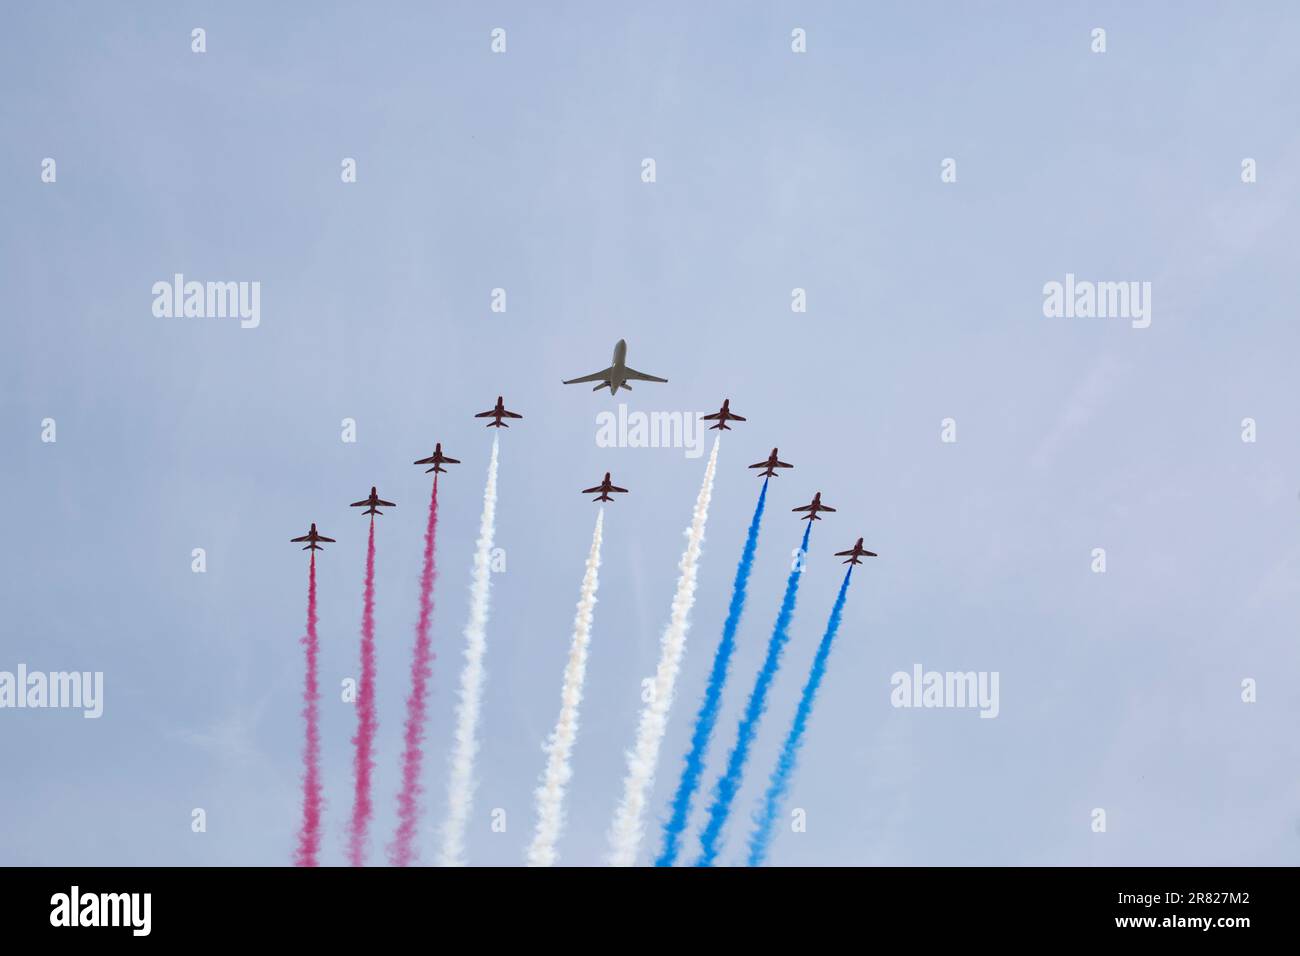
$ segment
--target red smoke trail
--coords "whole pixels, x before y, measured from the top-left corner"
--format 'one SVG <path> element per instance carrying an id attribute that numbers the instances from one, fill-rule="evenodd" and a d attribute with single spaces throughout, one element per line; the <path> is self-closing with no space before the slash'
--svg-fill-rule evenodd
<path id="1" fill-rule="evenodd" d="M 414 845 L 419 813 L 419 797 L 422 791 L 419 781 L 426 714 L 427 685 L 433 657 L 429 636 L 432 612 L 432 593 L 435 576 L 434 549 L 437 520 L 437 477 L 435 473 L 425 538 L 424 560 L 420 590 L 420 611 L 411 669 L 411 690 L 407 702 L 402 763 L 402 783 L 398 798 L 399 825 L 393 843 L 388 849 L 390 862 L 395 866 L 406 866 L 415 860 L 416 850 Z"/>
<path id="2" fill-rule="evenodd" d="M 309 867 L 316 867 L 320 841 L 320 826 L 322 802 L 319 760 L 320 754 L 320 738 L 318 718 L 319 689 L 318 682 L 317 592 L 316 587 L 315 550 L 311 554 L 306 635 L 301 640 L 306 649 L 306 672 L 303 715 L 306 721 L 306 738 L 304 750 L 304 773 L 303 816 L 294 865 Z"/>
<path id="3" fill-rule="evenodd" d="M 355 747 L 354 765 L 355 789 L 353 812 L 349 833 L 349 859 L 351 866 L 364 866 L 367 831 L 373 813 L 371 795 L 372 755 L 377 723 L 374 695 L 375 677 L 374 611 L 375 528 L 373 515 L 370 520 L 369 536 L 366 563 L 361 636 L 361 660 L 360 683 L 357 700 L 358 730 L 352 741 Z"/>

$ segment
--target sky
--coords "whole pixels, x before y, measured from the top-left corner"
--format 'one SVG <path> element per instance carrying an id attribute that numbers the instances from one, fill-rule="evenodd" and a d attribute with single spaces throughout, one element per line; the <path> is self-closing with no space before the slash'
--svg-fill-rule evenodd
<path id="1" fill-rule="evenodd" d="M 343 864 L 356 713 L 340 689 L 357 671 L 366 524 L 351 503 L 373 486 L 399 506 L 378 519 L 375 864 L 392 834 L 429 479 L 410 463 L 440 443 L 462 462 L 442 483 L 421 863 L 435 861 L 490 433 L 472 417 L 500 396 L 526 417 L 501 435 L 497 540 L 506 568 L 493 576 L 476 797 L 466 836 L 471 865 L 522 864 L 597 506 L 577 492 L 610 471 L 631 492 L 610 506 L 560 863 L 602 864 L 641 704 L 641 682 L 653 673 L 705 460 L 677 448 L 600 447 L 597 416 L 605 410 L 709 412 L 725 398 L 748 420 L 723 436 L 687 646 L 649 807 L 641 864 L 657 850 L 760 483 L 748 466 L 776 447 L 796 467 L 773 480 L 738 647 L 704 776 L 707 789 L 722 770 L 803 529 L 790 510 L 819 491 L 837 510 L 814 528 L 790 638 L 719 862 L 736 865 L 842 576 L 836 552 L 860 537 L 878 555 L 858 570 L 769 860 L 774 865 L 1293 865 L 1300 856 L 1300 643 L 1300 395 L 1295 374 L 1300 12 L 1290 3 L 1016 3 L 310 4 L 8 4 L 0 16 L 0 443 L 0 491 L 9 506 L 0 558 L 0 671 L 103 671 L 104 713 L 0 708 L 0 865 L 288 865 L 300 817 L 306 555 L 287 542 L 313 522 L 339 542 L 319 555 L 325 864 Z M 999 712 L 893 707 L 891 676 L 914 668 L 999 674 Z M 260 322 L 155 316 L 153 283 L 186 279 L 261 283 Z M 1044 315 L 1044 285 L 1079 280 L 1150 283 L 1151 322 Z M 603 367 L 621 337 L 631 366 L 669 379 L 612 396 L 559 382 Z M 689 862 L 704 811 L 700 795 L 685 846 Z"/>

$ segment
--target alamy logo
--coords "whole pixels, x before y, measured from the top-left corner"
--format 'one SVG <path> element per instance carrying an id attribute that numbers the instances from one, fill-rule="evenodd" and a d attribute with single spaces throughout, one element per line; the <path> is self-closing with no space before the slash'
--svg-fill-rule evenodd
<path id="1" fill-rule="evenodd" d="M 891 705 L 896 708 L 979 708 L 981 718 L 996 718 L 999 712 L 999 672 L 950 672 L 924 671 L 920 663 L 913 665 L 912 672 L 898 671 L 891 676 Z"/>
<path id="2" fill-rule="evenodd" d="M 81 893 L 78 886 L 73 885 L 69 893 L 56 893 L 51 898 L 50 925 L 56 927 L 130 927 L 134 936 L 148 936 L 151 931 L 151 893 Z"/>
<path id="3" fill-rule="evenodd" d="M 151 290 L 154 297 L 152 309 L 153 315 L 160 318 L 239 318 L 242 328 L 257 328 L 260 323 L 260 281 L 218 282 L 186 281 L 183 274 L 176 273 L 170 283 L 164 280 L 154 283 Z"/>
<path id="4" fill-rule="evenodd" d="M 1076 280 L 1074 273 L 1067 273 L 1064 283 L 1053 280 L 1043 286 L 1043 315 L 1050 318 L 1113 318 L 1130 319 L 1133 328 L 1147 328 L 1151 323 L 1151 281 L 1094 282 L 1087 280 Z"/>
<path id="5" fill-rule="evenodd" d="M 611 411 L 600 412 L 596 417 L 596 445 L 601 448 L 683 448 L 688 459 L 701 457 L 705 430 L 702 412 L 629 412 L 626 404 L 619 403 L 617 415 Z"/>
<path id="6" fill-rule="evenodd" d="M 103 672 L 28 672 L 26 665 L 20 662 L 16 672 L 0 671 L 0 709 L 49 708 L 82 709 L 84 719 L 98 719 L 103 713 Z"/>

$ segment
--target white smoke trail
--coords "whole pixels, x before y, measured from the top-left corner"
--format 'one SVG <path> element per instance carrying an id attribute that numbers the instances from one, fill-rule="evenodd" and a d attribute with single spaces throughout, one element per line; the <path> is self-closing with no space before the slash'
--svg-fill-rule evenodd
<path id="1" fill-rule="evenodd" d="M 490 582 L 490 558 L 494 540 L 499 440 L 494 438 L 488 470 L 471 586 L 470 614 L 464 633 L 466 639 L 465 664 L 461 675 L 455 737 L 448 787 L 448 812 L 442 830 L 443 839 L 439 863 L 444 866 L 464 866 L 464 835 L 474 791 L 473 767 L 477 748 L 477 732 L 485 675 L 483 664 L 486 648 L 486 628 L 489 610 Z"/>
<path id="2" fill-rule="evenodd" d="M 556 726 L 545 747 L 548 757 L 541 784 L 536 791 L 538 820 L 534 837 L 527 853 L 528 866 L 553 866 L 556 860 L 556 845 L 563 823 L 563 804 L 566 787 L 572 775 L 570 757 L 577 733 L 580 706 L 597 589 L 604 510 L 602 506 L 598 514 L 580 592 L 561 697 L 561 707 Z"/>
<path id="3" fill-rule="evenodd" d="M 690 612 L 694 602 L 698 564 L 711 497 L 720 436 L 715 441 L 696 502 L 691 526 L 687 531 L 687 544 L 679 565 L 680 575 L 673 601 L 670 621 L 661 639 L 661 653 L 656 673 L 652 697 L 643 707 L 640 716 L 635 748 L 627 754 L 628 769 L 623 797 L 611 826 L 609 864 L 616 866 L 634 865 L 643 833 L 643 819 L 648 790 L 652 783 L 673 697 L 675 683 L 685 647 Z"/>

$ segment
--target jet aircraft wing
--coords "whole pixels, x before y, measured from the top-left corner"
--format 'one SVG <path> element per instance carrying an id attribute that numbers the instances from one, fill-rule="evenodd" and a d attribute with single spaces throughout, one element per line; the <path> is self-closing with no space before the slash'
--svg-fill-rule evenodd
<path id="1" fill-rule="evenodd" d="M 629 368 L 625 369 L 625 375 L 627 379 L 651 382 L 666 383 L 667 379 L 658 377 Z M 580 379 L 574 381 L 580 381 L 593 380 L 595 379 Z"/>
<path id="2" fill-rule="evenodd" d="M 600 381 L 605 381 L 613 370 L 611 366 L 601 371 L 570 380 L 563 381 L 562 384 L 573 384 Z"/>

